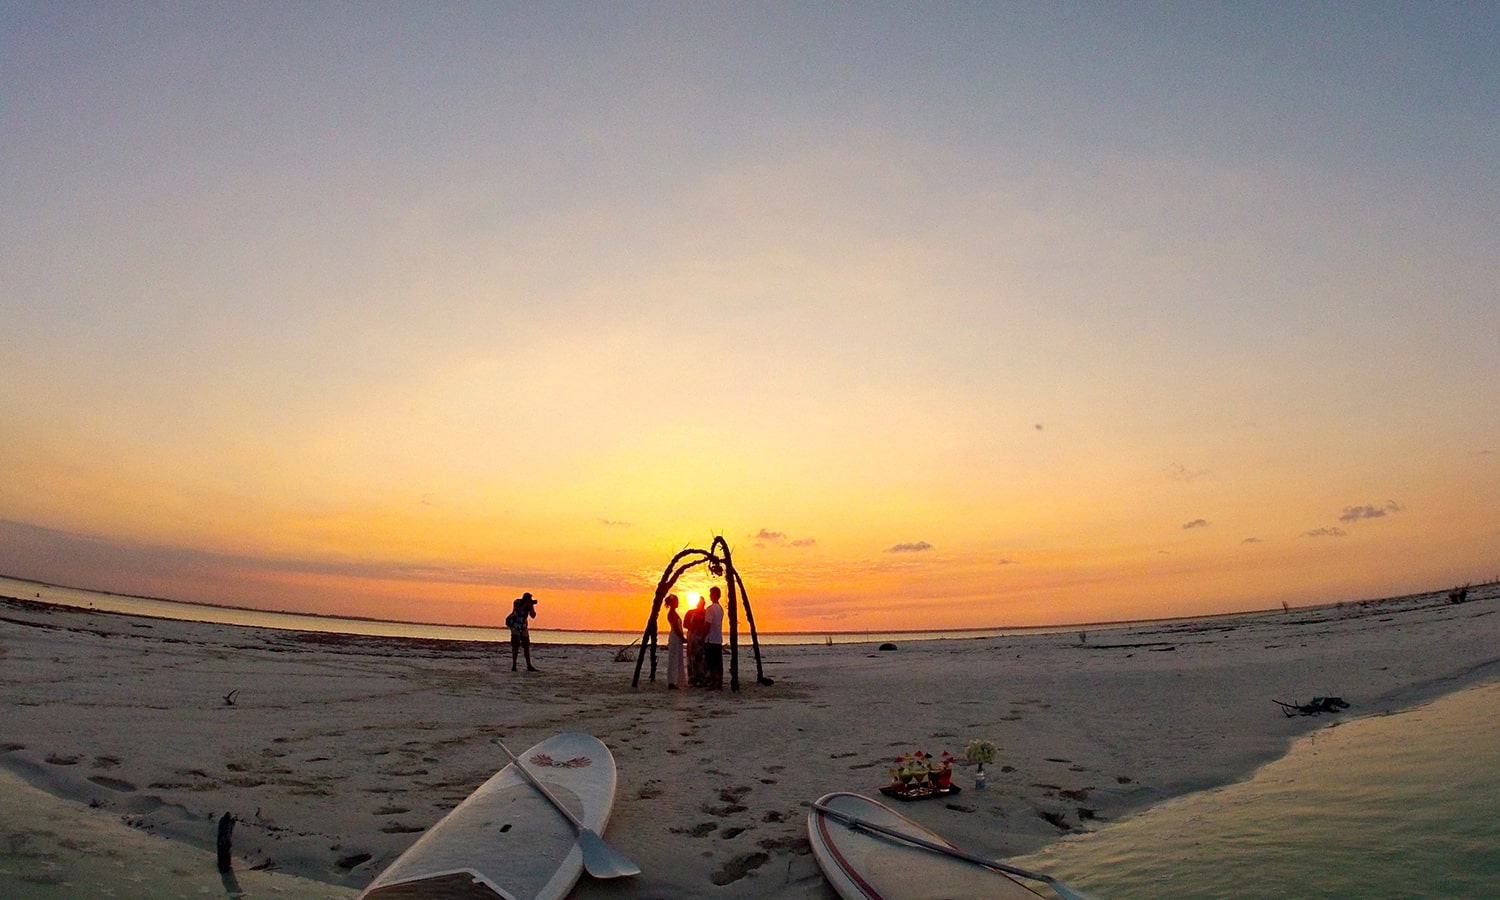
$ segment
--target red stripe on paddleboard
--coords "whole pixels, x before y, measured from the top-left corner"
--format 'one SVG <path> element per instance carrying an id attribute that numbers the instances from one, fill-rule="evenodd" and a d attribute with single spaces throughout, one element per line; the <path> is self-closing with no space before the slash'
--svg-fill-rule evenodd
<path id="1" fill-rule="evenodd" d="M 840 869 L 855 885 L 864 895 L 872 900 L 883 900 L 882 895 L 856 872 L 847 858 L 841 853 L 829 834 L 827 826 L 828 816 L 818 813 L 818 827 L 825 844 L 839 865 Z"/>

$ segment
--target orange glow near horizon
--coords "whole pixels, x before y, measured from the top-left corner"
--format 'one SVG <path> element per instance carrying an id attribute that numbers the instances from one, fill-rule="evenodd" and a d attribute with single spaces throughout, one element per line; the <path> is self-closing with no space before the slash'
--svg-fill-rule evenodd
<path id="1" fill-rule="evenodd" d="M 764 632 L 900 631 L 916 628 L 980 628 L 1088 623 L 1274 608 L 1284 602 L 1297 606 L 1437 589 L 1472 578 L 1400 578 L 1400 572 L 1383 571 L 1385 552 L 1379 546 L 1340 547 L 1347 552 L 1334 556 L 1309 540 L 1284 546 L 1238 545 L 1228 554 L 1165 553 L 1151 548 L 1123 548 L 1112 557 L 1095 553 L 1090 560 L 1064 554 L 1020 554 L 999 564 L 982 554 L 970 558 L 914 553 L 911 559 L 894 553 L 873 561 L 823 559 L 815 565 L 772 565 L 785 552 L 745 545 L 735 550 L 758 629 Z M 263 609 L 444 624 L 500 626 L 515 597 L 528 590 L 538 598 L 537 629 L 636 631 L 644 627 L 657 575 L 654 564 L 644 563 L 592 586 L 472 584 L 446 580 L 288 572 L 266 567 L 213 571 L 125 586 L 128 592 Z M 678 590 L 685 611 L 704 600 L 697 589 Z M 119 589 L 120 584 L 94 584 L 80 586 Z M 1291 578 L 1301 582 L 1298 590 L 1285 588 Z M 1350 566 L 1363 574 L 1351 579 Z"/>
<path id="2" fill-rule="evenodd" d="M 820 544 L 810 550 L 789 547 L 790 542 L 747 539 L 731 549 L 748 591 L 757 628 L 764 633 L 890 631 L 1054 625 L 1182 616 L 1358 600 L 1438 589 L 1486 578 L 1461 571 L 1461 559 L 1476 548 L 1447 546 L 1418 527 L 1398 528 L 1392 538 L 1430 560 L 1431 570 L 1412 574 L 1382 541 L 1305 537 L 1195 549 L 1190 539 L 1168 549 L 1143 543 L 1077 553 L 1024 548 L 1004 556 L 985 551 L 939 553 L 935 549 L 886 551 L 863 557 L 839 557 Z M 269 561 L 199 561 L 186 567 L 172 554 L 148 562 L 134 573 L 82 567 L 85 557 L 77 554 L 62 572 L 33 572 L 1 558 L 0 572 L 73 586 L 259 609 L 443 624 L 500 627 L 515 597 L 528 590 L 538 599 L 537 629 L 637 631 L 644 627 L 655 585 L 670 551 L 605 554 L 615 563 L 537 572 L 508 584 L 495 572 L 476 582 L 463 573 L 483 574 L 482 567 L 449 565 L 429 571 L 361 562 L 367 574 L 311 571 Z M 705 575 L 700 583 L 678 585 L 684 611 L 699 603 L 712 580 Z M 10 541 L 34 559 L 41 555 L 21 542 Z"/>

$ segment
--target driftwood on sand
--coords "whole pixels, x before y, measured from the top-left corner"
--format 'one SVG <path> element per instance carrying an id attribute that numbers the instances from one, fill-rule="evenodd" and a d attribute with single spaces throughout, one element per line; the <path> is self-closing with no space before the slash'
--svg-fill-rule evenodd
<path id="1" fill-rule="evenodd" d="M 1314 697 L 1308 704 L 1295 704 L 1272 699 L 1280 707 L 1284 714 L 1289 717 L 1298 715 L 1307 716 L 1318 715 L 1325 712 L 1334 713 L 1349 708 L 1350 704 L 1339 697 Z"/>

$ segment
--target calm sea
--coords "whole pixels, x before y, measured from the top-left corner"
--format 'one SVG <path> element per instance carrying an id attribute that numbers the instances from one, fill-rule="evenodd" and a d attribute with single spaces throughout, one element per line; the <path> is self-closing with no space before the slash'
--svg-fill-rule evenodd
<path id="1" fill-rule="evenodd" d="M 1288 756 L 1265 766 L 1246 782 L 1172 800 L 1098 832 L 1062 842 L 1014 863 L 1050 873 L 1102 900 L 1141 898 L 1500 898 L 1500 681 L 1463 690 L 1411 711 L 1355 720 L 1316 732 L 1298 741 Z"/>
<path id="2" fill-rule="evenodd" d="M 0 596 L 40 601 L 72 607 L 179 620 L 330 633 L 469 641 L 509 642 L 509 631 L 503 628 L 443 625 L 272 612 L 142 597 L 47 584 L 0 575 Z M 768 645 L 883 642 L 887 641 L 974 638 L 1028 634 L 1065 633 L 1076 631 L 1079 625 L 901 632 L 844 632 L 758 633 L 759 642 Z M 575 631 L 531 628 L 532 640 L 541 643 L 627 645 L 641 637 L 641 631 Z M 748 628 L 741 626 L 741 640 L 749 642 Z"/>

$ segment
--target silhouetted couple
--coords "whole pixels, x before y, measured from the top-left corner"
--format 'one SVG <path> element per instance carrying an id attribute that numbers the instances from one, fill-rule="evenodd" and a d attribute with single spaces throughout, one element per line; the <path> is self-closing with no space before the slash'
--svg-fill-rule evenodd
<path id="1" fill-rule="evenodd" d="M 669 627 L 667 679 L 669 689 L 679 689 L 689 686 L 718 690 L 723 688 L 723 611 L 720 588 L 716 585 L 710 589 L 710 602 L 706 607 L 700 604 L 688 610 L 684 617 L 678 613 L 679 600 L 674 593 L 665 599 Z"/>

